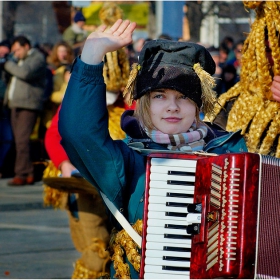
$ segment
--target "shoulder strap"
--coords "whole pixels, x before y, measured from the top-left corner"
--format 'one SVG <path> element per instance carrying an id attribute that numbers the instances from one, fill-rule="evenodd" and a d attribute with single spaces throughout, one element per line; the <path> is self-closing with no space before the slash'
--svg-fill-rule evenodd
<path id="1" fill-rule="evenodd" d="M 104 201 L 111 212 L 115 217 L 121 225 L 126 231 L 130 236 L 136 243 L 139 247 L 140 249 L 141 247 L 142 241 L 142 237 L 137 233 L 129 223 L 125 217 L 121 214 L 115 206 L 108 198 L 104 193 L 100 192 L 101 195 Z"/>

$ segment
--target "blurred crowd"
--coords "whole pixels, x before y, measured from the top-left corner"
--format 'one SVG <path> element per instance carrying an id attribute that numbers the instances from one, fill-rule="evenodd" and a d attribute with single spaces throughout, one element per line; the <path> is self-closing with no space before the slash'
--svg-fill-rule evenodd
<path id="1" fill-rule="evenodd" d="M 71 65 L 75 57 L 80 54 L 85 40 L 89 33 L 83 29 L 86 19 L 81 11 L 77 11 L 73 18 L 72 24 L 65 30 L 60 41 L 54 44 L 46 43 L 32 45 L 26 36 L 18 36 L 10 40 L 0 41 L 0 101 L 1 111 L 0 128 L 1 132 L 0 147 L 0 177 L 13 177 L 8 185 L 20 186 L 26 184 L 32 184 L 35 180 L 40 180 L 41 172 L 38 177 L 33 163 L 41 160 L 48 159 L 48 154 L 45 150 L 44 143 L 45 134 L 50 125 L 52 119 L 56 113 L 63 98 L 70 75 Z M 207 48 L 216 63 L 216 91 L 218 96 L 225 92 L 239 81 L 243 40 L 235 41 L 231 36 L 226 36 L 221 42 L 218 48 L 213 46 Z M 133 44 L 127 46 L 125 50 L 130 66 L 138 60 L 138 56 L 144 44 L 151 39 L 140 37 L 134 40 Z M 134 109 L 133 104 L 129 106 L 120 93 L 115 101 L 126 109 Z M 157 38 L 172 40 L 172 37 L 167 34 L 162 34 Z"/>

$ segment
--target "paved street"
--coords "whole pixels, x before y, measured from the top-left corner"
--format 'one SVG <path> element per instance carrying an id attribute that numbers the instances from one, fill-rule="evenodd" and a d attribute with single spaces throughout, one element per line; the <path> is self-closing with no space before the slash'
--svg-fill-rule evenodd
<path id="1" fill-rule="evenodd" d="M 67 212 L 43 206 L 43 191 L 42 182 L 37 182 L 33 185 L 20 187 L 8 187 L 7 184 L 8 179 L 0 179 L 0 279 L 57 279 L 61 278 L 66 279 L 70 279 L 73 271 L 73 263 L 81 256 L 75 249 L 71 240 L 68 224 L 68 219 Z"/>

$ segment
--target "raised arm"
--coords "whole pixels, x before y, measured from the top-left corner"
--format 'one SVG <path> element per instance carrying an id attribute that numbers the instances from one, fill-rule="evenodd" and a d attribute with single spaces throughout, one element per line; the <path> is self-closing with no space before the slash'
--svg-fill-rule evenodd
<path id="1" fill-rule="evenodd" d="M 118 207 L 124 207 L 123 193 L 127 192 L 127 180 L 130 180 L 130 174 L 135 174 L 134 170 L 127 172 L 126 165 L 130 168 L 129 164 L 133 157 L 137 156 L 122 140 L 114 141 L 110 136 L 108 129 L 108 113 L 106 101 L 106 86 L 104 82 L 102 61 L 104 56 L 107 52 L 111 52 L 123 47 L 132 41 L 132 33 L 135 28 L 136 24 L 129 21 L 118 20 L 111 28 L 107 29 L 104 25 L 89 35 L 85 43 L 81 56 L 76 59 L 73 64 L 71 75 L 63 101 L 59 115 L 59 132 L 62 138 L 61 144 L 67 153 L 70 160 L 85 178 L 100 190 L 107 195 L 110 200 Z"/>

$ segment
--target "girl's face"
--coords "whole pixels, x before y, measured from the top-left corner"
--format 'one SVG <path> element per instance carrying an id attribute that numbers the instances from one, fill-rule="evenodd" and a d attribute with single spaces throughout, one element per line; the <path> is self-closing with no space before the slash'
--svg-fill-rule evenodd
<path id="1" fill-rule="evenodd" d="M 192 101 L 179 92 L 175 90 L 169 89 L 159 89 L 150 93 L 150 112 L 151 120 L 156 129 L 164 133 L 169 134 L 176 134 L 186 132 L 188 131 L 195 119 L 196 113 L 196 107 Z"/>
<path id="2" fill-rule="evenodd" d="M 57 52 L 57 56 L 59 60 L 59 61 L 63 62 L 66 61 L 68 53 L 67 48 L 65 46 L 61 45 L 59 47 L 58 45 Z"/>

